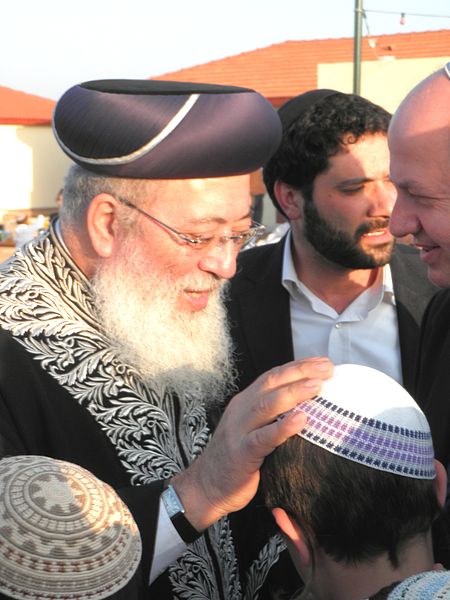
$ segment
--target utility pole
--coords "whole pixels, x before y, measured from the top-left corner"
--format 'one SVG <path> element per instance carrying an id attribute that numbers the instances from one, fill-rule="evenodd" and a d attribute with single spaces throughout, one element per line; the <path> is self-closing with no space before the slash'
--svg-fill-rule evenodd
<path id="1" fill-rule="evenodd" d="M 354 54 L 353 77 L 353 93 L 360 95 L 361 70 L 361 39 L 362 25 L 363 5 L 362 7 L 363 0 L 355 0 L 354 34 Z"/>

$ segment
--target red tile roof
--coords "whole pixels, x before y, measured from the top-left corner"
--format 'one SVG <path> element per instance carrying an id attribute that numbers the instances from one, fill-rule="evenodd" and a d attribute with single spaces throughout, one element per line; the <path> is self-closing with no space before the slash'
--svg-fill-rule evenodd
<path id="1" fill-rule="evenodd" d="M 56 102 L 55 101 L 5 87 L 0 86 L 0 124 L 27 125 L 47 124 L 51 123 L 52 113 Z"/>
<path id="2" fill-rule="evenodd" d="M 298 94 L 317 87 L 317 75 L 319 63 L 353 62 L 354 38 L 337 38 L 335 39 L 324 39 L 288 41 L 195 66 L 153 77 L 152 79 L 216 83 L 249 87 L 260 92 L 276 106 Z M 398 59 L 424 58 L 441 56 L 450 57 L 450 29 L 401 34 L 364 36 L 361 45 L 361 61 L 376 60 L 380 57 L 393 56 Z"/>

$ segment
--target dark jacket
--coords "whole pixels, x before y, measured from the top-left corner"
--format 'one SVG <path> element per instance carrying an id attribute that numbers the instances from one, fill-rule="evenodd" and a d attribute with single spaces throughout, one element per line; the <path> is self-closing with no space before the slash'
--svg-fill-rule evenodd
<path id="1" fill-rule="evenodd" d="M 450 290 L 443 290 L 434 297 L 425 314 L 422 325 L 420 341 L 420 349 L 415 389 L 416 399 L 423 409 L 429 421 L 433 436 L 436 458 L 448 467 L 450 463 Z"/>
<path id="2" fill-rule="evenodd" d="M 289 294 L 281 284 L 282 261 L 285 238 L 279 242 L 261 246 L 242 252 L 239 257 L 237 274 L 232 281 L 228 306 L 233 340 L 235 345 L 240 389 L 247 387 L 258 376 L 273 367 L 294 360 L 290 317 Z M 429 300 L 438 289 L 427 280 L 425 267 L 418 257 L 418 251 L 405 245 L 396 244 L 390 264 L 392 275 L 398 320 L 403 380 L 404 387 L 409 391 L 413 390 L 416 357 L 418 349 L 419 329 L 422 317 Z"/>

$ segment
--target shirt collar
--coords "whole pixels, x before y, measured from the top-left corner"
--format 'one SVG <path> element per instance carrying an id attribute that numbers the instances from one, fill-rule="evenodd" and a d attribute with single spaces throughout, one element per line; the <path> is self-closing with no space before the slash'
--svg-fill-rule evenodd
<path id="1" fill-rule="evenodd" d="M 290 229 L 286 235 L 283 256 L 281 282 L 284 287 L 289 290 L 290 285 L 293 284 L 297 285 L 299 282 L 295 269 L 293 259 L 291 245 L 292 247 L 292 233 Z"/>
<path id="2" fill-rule="evenodd" d="M 281 280 L 282 286 L 292 295 L 293 290 L 296 289 L 301 291 L 301 283 L 297 275 L 292 254 L 292 233 L 290 229 L 286 236 L 283 257 Z M 386 264 L 382 271 L 383 276 L 382 285 L 382 294 L 385 299 L 389 297 L 393 303 L 395 302 L 394 297 L 394 290 L 391 270 L 389 264 Z"/>

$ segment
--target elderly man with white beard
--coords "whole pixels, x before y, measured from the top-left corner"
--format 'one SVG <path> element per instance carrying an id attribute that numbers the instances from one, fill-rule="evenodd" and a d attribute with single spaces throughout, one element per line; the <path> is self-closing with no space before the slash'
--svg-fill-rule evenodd
<path id="1" fill-rule="evenodd" d="M 74 162 L 65 182 L 60 216 L 43 235 L 17 251 L 0 269 L 0 455 L 44 455 L 78 464 L 117 490 L 132 511 L 143 541 L 142 576 L 146 583 L 145 596 L 153 599 L 192 598 L 235 600 L 260 597 L 267 575 L 285 546 L 279 536 L 269 538 L 259 547 L 251 547 L 251 540 L 242 540 L 229 515 L 247 505 L 257 490 L 260 466 L 265 456 L 298 430 L 305 417 L 300 414 L 278 421 L 277 416 L 318 393 L 322 380 L 330 376 L 333 367 L 326 358 L 295 362 L 267 373 L 228 403 L 214 432 L 209 412 L 233 394 L 233 368 L 230 342 L 221 299 L 225 281 L 234 275 L 237 252 L 262 229 L 251 220 L 248 174 L 266 162 L 280 140 L 280 122 L 270 104 L 252 89 L 153 81 L 107 80 L 78 84 L 63 94 L 54 111 L 53 128 L 58 143 Z M 53 549 L 49 548 L 48 569 L 57 569 Z M 18 559 L 32 548 L 18 548 Z"/>

